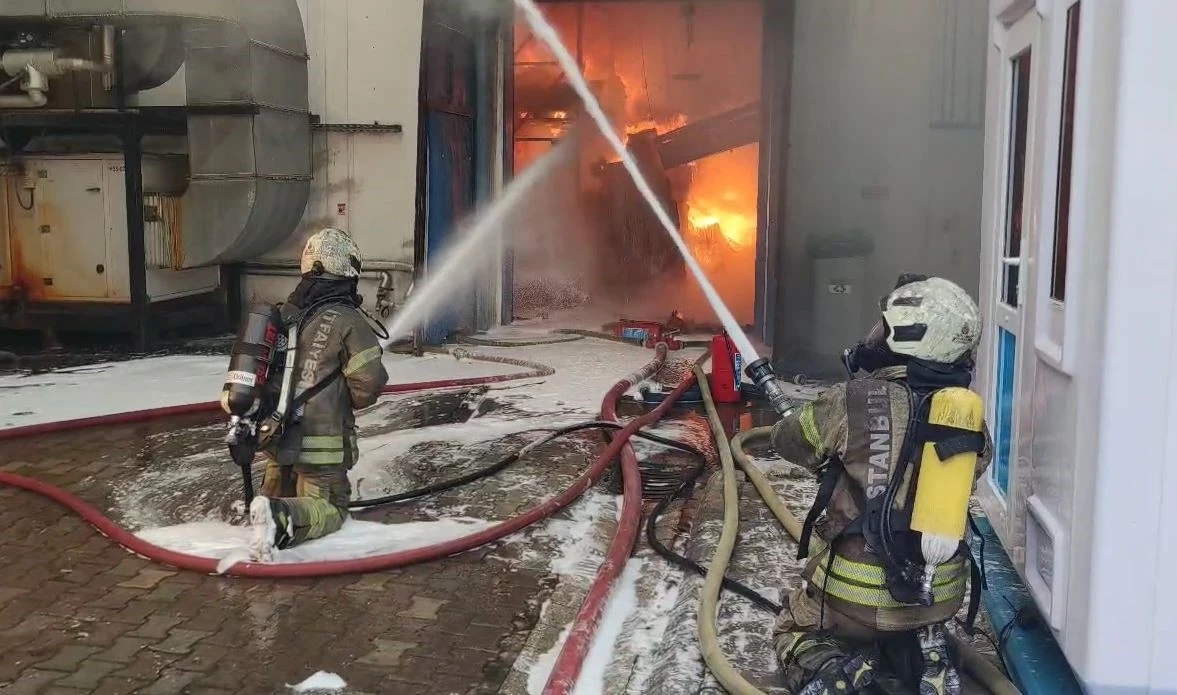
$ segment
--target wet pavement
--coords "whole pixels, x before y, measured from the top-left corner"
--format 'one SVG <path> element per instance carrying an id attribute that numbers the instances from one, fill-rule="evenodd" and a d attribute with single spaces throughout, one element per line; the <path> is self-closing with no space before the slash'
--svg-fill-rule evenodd
<path id="1" fill-rule="evenodd" d="M 618 504 L 607 480 L 565 511 L 505 541 L 441 561 L 378 573 L 310 580 L 255 580 L 177 572 L 126 553 L 62 508 L 32 494 L 0 488 L 0 693 L 281 693 L 320 670 L 340 675 L 353 693 L 524 693 L 541 688 L 563 630 L 577 611 L 615 530 Z M 133 530 L 212 519 L 238 523 L 239 472 L 224 455 L 220 419 L 189 418 L 10 441 L 0 447 L 0 468 L 63 486 Z M 534 431 L 570 414 L 528 412 L 524 390 L 508 385 L 384 399 L 360 417 L 362 475 L 357 475 L 357 497 L 373 497 L 449 479 L 487 465 L 538 436 Z M 643 538 L 632 562 L 635 612 L 626 619 L 611 654 L 597 664 L 604 693 L 701 692 L 715 686 L 698 656 L 695 615 L 701 578 L 685 576 L 652 553 Z M 602 447 L 603 435 L 592 431 L 551 443 L 493 478 L 406 505 L 357 513 L 356 519 L 389 523 L 462 517 L 495 521 L 514 516 L 569 485 Z M 796 577 L 795 548 L 746 482 L 741 484 L 741 535 L 730 573 L 776 601 Z M 721 605 L 720 640 L 733 665 L 768 693 L 781 692 L 770 640 L 772 616 L 727 593 Z M 660 538 L 704 564 L 710 560 L 722 520 L 721 480 L 712 466 L 689 500 L 673 504 L 656 529 Z M 814 486 L 811 477 L 768 456 L 761 464 L 793 510 L 802 512 Z M 701 415 L 680 408 L 658 431 L 714 453 Z M 690 469 L 691 458 L 639 443 L 639 459 L 679 473 Z M 724 408 L 722 416 L 731 431 L 770 423 L 771 413 Z M 621 416 L 634 415 L 642 408 L 623 404 Z"/>
<path id="2" fill-rule="evenodd" d="M 99 535 L 70 512 L 32 494 L 0 486 L 0 676 L 0 693 L 277 693 L 321 670 L 340 674 L 354 693 L 498 693 L 553 584 L 547 563 L 535 559 L 552 550 L 526 536 L 433 563 L 366 575 L 307 580 L 264 581 L 176 572 L 131 555 Z M 0 451 L 0 468 L 63 486 L 133 529 L 211 517 L 232 520 L 239 474 L 221 453 L 219 422 L 199 419 L 96 429 L 6 442 Z M 518 472 L 483 481 L 420 503 L 357 514 L 358 519 L 387 522 L 440 518 L 459 510 L 463 516 L 498 520 L 521 512 L 569 483 L 586 467 L 598 440 L 588 435 L 547 446 L 540 456 L 517 463 Z M 477 444 L 418 442 L 389 464 L 410 469 L 405 488 L 482 466 L 529 440 L 520 433 Z M 367 416 L 361 436 L 370 437 L 420 425 L 456 422 L 500 408 L 475 390 L 427 398 L 402 398 L 384 402 L 388 413 Z"/>

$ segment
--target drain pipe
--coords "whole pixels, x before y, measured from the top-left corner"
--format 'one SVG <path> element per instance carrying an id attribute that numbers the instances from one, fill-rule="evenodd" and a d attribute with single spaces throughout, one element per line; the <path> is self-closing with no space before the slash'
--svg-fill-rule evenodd
<path id="1" fill-rule="evenodd" d="M 0 95 L 0 109 L 27 109 L 44 107 L 48 101 L 49 78 L 59 78 L 71 72 L 90 72 L 103 74 L 103 87 L 109 92 L 114 65 L 115 26 L 105 25 L 101 28 L 102 58 L 101 62 L 80 58 L 62 56 L 58 49 L 11 49 L 0 54 L 0 70 L 14 77 L 23 77 L 20 88 L 25 94 L 17 95 Z"/>
<path id="2" fill-rule="evenodd" d="M 54 57 L 53 61 L 55 66 L 61 71 L 61 75 L 52 75 L 58 77 L 68 72 L 85 72 L 102 73 L 104 77 L 104 87 L 110 81 L 109 77 L 113 74 L 114 60 L 115 26 L 111 25 L 104 25 L 101 30 L 102 42 L 102 62 L 79 58 L 65 57 Z"/>
<path id="3" fill-rule="evenodd" d="M 116 28 L 112 25 L 104 25 L 102 28 L 102 65 L 106 68 L 102 71 L 102 81 L 104 90 L 108 92 L 112 90 L 114 82 L 114 60 L 116 37 Z"/>
<path id="4" fill-rule="evenodd" d="M 44 107 L 48 101 L 47 91 L 49 86 L 45 75 L 31 66 L 27 66 L 24 70 L 25 76 L 20 85 L 23 94 L 15 95 L 0 95 L 0 109 L 30 109 Z"/>

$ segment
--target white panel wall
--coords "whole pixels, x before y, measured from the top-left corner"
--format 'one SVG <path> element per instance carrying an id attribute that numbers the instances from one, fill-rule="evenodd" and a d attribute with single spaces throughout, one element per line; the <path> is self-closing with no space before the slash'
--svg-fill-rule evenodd
<path id="1" fill-rule="evenodd" d="M 402 134 L 316 133 L 313 146 L 314 180 L 310 200 L 301 225 L 288 244 L 261 259 L 269 264 L 297 262 L 305 238 L 324 226 L 336 226 L 349 231 L 359 244 L 367 267 L 375 269 L 388 262 L 412 263 L 415 216 L 418 96 L 423 0 L 298 0 L 306 29 L 309 57 L 310 109 L 326 123 L 364 123 L 401 124 Z M 294 284 L 248 277 L 245 292 L 246 300 L 277 300 Z M 408 287 L 408 273 L 395 272 L 396 299 L 400 301 Z M 375 292 L 368 278 L 362 291 L 371 301 Z"/>
<path id="2" fill-rule="evenodd" d="M 1177 180 L 1177 93 L 1168 77 L 1155 73 L 1155 66 L 1177 64 L 1177 46 L 1168 30 L 1177 24 L 1177 4 L 1150 0 L 1121 0 L 1122 28 L 1119 45 L 1115 123 L 1109 135 L 1113 143 L 1107 260 L 1107 292 L 1099 399 L 1101 408 L 1095 463 L 1091 575 L 1088 631 L 1095 644 L 1082 667 L 1092 693 L 1124 692 L 1125 687 L 1139 688 L 1138 692 L 1160 693 L 1177 691 L 1177 668 L 1171 656 L 1177 644 L 1176 609 L 1170 576 L 1177 567 L 1174 557 L 1177 483 L 1177 403 L 1173 399 L 1177 378 L 1172 357 L 1177 351 L 1177 249 L 1174 233 L 1177 205 L 1171 182 Z M 1131 585 L 1126 591 L 1125 568 Z"/>
<path id="3" fill-rule="evenodd" d="M 1138 0 L 1109 3 L 1086 1 L 1081 4 L 1066 299 L 1060 303 L 1049 296 L 1059 157 L 1064 21 L 1071 0 L 992 0 L 997 45 L 1004 24 L 1013 24 L 1018 13 L 1037 13 L 1041 25 L 1032 45 L 1035 58 L 1033 143 L 1027 154 L 1027 217 L 1023 255 L 1024 316 L 1019 337 L 1015 443 L 1011 456 L 1011 494 L 1007 497 L 982 485 L 982 503 L 1032 590 L 1036 564 L 1051 563 L 1040 587 L 1053 595 L 1039 604 L 1088 693 L 1171 693 L 1177 691 L 1177 662 L 1170 658 L 1177 643 L 1177 601 L 1167 578 L 1177 571 L 1177 505 L 1177 372 L 1171 362 L 1177 348 L 1177 250 L 1174 233 L 1177 205 L 1171 182 L 1177 179 L 1177 92 L 1154 66 L 1177 64 L 1177 47 L 1167 30 L 1177 22 L 1177 4 Z M 996 261 L 1000 241 L 1008 77 L 1003 68 L 1010 56 L 992 49 L 981 304 L 988 311 L 997 282 Z M 1026 548 L 1031 506 L 1058 530 L 1058 546 L 1037 557 Z M 988 348 L 982 355 L 980 389 L 991 399 L 994 356 Z"/>

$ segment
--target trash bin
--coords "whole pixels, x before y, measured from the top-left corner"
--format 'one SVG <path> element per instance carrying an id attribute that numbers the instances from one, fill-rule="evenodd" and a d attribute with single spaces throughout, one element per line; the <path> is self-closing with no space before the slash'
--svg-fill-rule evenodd
<path id="1" fill-rule="evenodd" d="M 866 259 L 874 250 L 873 240 L 862 229 L 852 229 L 834 233 L 812 234 L 807 238 L 807 253 L 813 264 L 813 320 L 810 347 L 814 355 L 823 360 L 830 356 L 837 357 L 845 347 L 859 340 L 867 328 L 870 318 L 866 316 L 867 302 L 865 295 Z"/>

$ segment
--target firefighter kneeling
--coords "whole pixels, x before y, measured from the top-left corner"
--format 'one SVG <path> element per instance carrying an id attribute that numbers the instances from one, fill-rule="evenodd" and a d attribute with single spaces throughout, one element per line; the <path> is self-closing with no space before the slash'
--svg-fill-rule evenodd
<path id="1" fill-rule="evenodd" d="M 282 324 L 290 330 L 290 338 L 280 349 L 273 368 L 285 370 L 286 377 L 265 383 L 276 408 L 263 425 L 262 449 L 267 460 L 260 496 L 253 499 L 248 510 L 252 527 L 251 554 L 255 560 L 271 560 L 275 550 L 286 549 L 337 531 L 347 519 L 351 490 L 348 473 L 359 457 L 354 411 L 374 405 L 388 380 L 377 336 L 360 309 L 362 301 L 356 290 L 362 267 L 359 249 L 345 232 L 328 227 L 307 240 L 301 260 L 302 280 L 279 310 Z"/>
<path id="2" fill-rule="evenodd" d="M 989 463 L 991 445 L 980 398 L 968 389 L 982 324 L 977 306 L 965 290 L 944 279 L 907 276 L 881 303 L 882 318 L 869 337 L 843 354 L 851 379 L 829 389 L 819 399 L 787 413 L 773 430 L 773 443 L 780 456 L 819 474 L 819 490 L 804 527 L 798 556 L 805 559 L 814 528 L 827 544 L 810 558 L 804 570 L 805 584 L 790 595 L 774 631 L 789 691 L 803 695 L 873 692 L 945 695 L 961 692 L 961 682 L 948 649 L 944 624 L 960 610 L 971 573 L 970 625 L 976 614 L 981 575 L 964 540 L 969 500 L 977 479 Z"/>

